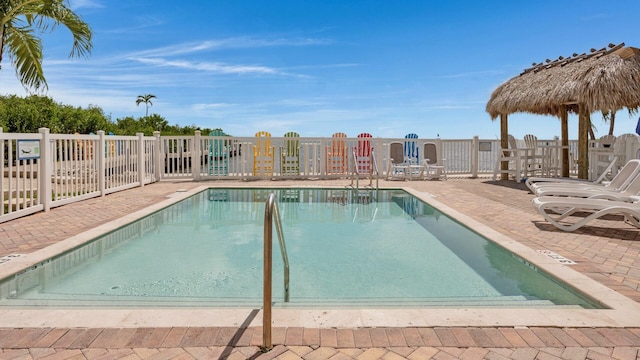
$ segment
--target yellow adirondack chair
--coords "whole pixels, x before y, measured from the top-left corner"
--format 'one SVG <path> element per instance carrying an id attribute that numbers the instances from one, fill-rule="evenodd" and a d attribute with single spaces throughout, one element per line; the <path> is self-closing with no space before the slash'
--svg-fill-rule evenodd
<path id="1" fill-rule="evenodd" d="M 274 148 L 271 143 L 271 133 L 264 131 L 260 131 L 255 134 L 256 140 L 256 145 L 253 146 L 254 154 L 254 166 L 253 170 L 254 176 L 273 176 L 274 160 Z"/>

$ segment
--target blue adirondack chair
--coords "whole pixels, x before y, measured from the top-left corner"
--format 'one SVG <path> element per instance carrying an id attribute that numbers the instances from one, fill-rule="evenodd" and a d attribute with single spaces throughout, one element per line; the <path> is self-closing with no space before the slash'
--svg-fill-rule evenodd
<path id="1" fill-rule="evenodd" d="M 419 147 L 417 144 L 418 135 L 414 133 L 410 133 L 405 136 L 404 146 L 403 151 L 405 160 L 407 160 L 412 164 L 419 164 Z"/>
<path id="2" fill-rule="evenodd" d="M 422 176 L 423 169 L 420 165 L 419 147 L 417 143 L 418 135 L 414 133 L 410 133 L 405 136 L 405 139 L 403 149 L 404 159 L 404 163 L 407 167 L 407 174 L 410 179 Z"/>

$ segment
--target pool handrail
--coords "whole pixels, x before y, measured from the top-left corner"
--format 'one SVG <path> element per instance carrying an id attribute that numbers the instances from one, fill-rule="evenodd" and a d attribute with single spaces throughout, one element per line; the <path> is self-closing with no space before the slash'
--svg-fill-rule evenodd
<path id="1" fill-rule="evenodd" d="M 264 245 L 263 304 L 263 345 L 260 349 L 264 352 L 270 351 L 273 348 L 271 335 L 272 331 L 272 270 L 272 238 L 273 230 L 272 226 L 275 221 L 284 267 L 284 301 L 289 303 L 289 264 L 280 217 L 276 201 L 276 197 L 275 193 L 270 193 L 267 198 L 265 204 L 264 229 Z"/>
<path id="2" fill-rule="evenodd" d="M 375 189 L 378 190 L 379 186 L 379 173 L 377 163 L 377 159 L 375 154 L 373 146 L 370 150 L 369 160 L 371 164 L 369 175 L 369 181 L 368 188 L 374 188 L 373 184 L 373 180 L 375 176 Z M 352 158 L 353 168 L 351 178 L 351 183 L 346 187 L 353 188 L 359 191 L 359 183 L 358 156 L 355 148 L 352 152 L 353 160 Z"/>

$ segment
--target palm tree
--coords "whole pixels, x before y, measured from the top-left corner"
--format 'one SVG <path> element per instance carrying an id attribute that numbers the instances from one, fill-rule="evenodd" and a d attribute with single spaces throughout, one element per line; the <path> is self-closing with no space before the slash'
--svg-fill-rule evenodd
<path id="1" fill-rule="evenodd" d="M 150 99 L 156 98 L 156 96 L 152 94 L 148 94 L 144 95 L 138 95 L 138 97 L 135 104 L 139 106 L 140 103 L 145 103 L 146 107 L 146 110 L 145 117 L 148 117 L 148 112 L 149 106 L 153 105 L 153 104 Z"/>
<path id="2" fill-rule="evenodd" d="M 35 34 L 50 32 L 62 25 L 69 29 L 73 37 L 73 45 L 69 57 L 87 57 L 92 51 L 92 32 L 88 24 L 70 9 L 68 0 L 0 0 L 0 64 L 5 50 L 11 60 L 12 65 L 16 68 L 16 73 L 23 86 L 27 89 L 39 90 L 41 88 L 48 88 L 43 72 L 42 65 L 43 56 L 42 51 L 42 41 Z"/>
<path id="3" fill-rule="evenodd" d="M 613 135 L 615 123 L 615 118 L 616 112 L 614 111 L 610 111 L 606 113 L 604 112 L 602 113 L 603 119 L 605 122 L 609 121 L 609 135 Z"/>

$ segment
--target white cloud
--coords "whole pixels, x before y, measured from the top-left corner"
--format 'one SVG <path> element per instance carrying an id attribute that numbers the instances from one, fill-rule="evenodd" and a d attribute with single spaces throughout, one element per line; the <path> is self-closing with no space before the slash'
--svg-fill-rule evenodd
<path id="1" fill-rule="evenodd" d="M 237 104 L 222 103 L 213 103 L 209 104 L 199 103 L 200 104 L 195 104 L 191 106 L 192 109 L 196 111 L 209 110 L 214 110 L 221 109 L 232 108 L 237 106 Z"/>
<path id="2" fill-rule="evenodd" d="M 140 30 L 157 27 L 165 24 L 165 21 L 159 19 L 155 17 L 149 16 L 145 16 L 141 17 L 136 18 L 139 23 L 133 26 L 121 27 L 100 28 L 100 33 L 111 34 L 128 34 L 140 32 Z"/>
<path id="3" fill-rule="evenodd" d="M 216 62 L 193 62 L 182 60 L 168 60 L 157 58 L 129 58 L 131 60 L 150 65 L 166 67 L 171 67 L 194 70 L 199 70 L 225 74 L 247 74 L 251 73 L 258 74 L 279 74 L 280 72 L 272 68 L 255 65 L 232 65 Z"/>
<path id="4" fill-rule="evenodd" d="M 207 40 L 196 42 L 189 42 L 135 52 L 129 55 L 130 57 L 145 56 L 163 56 L 180 55 L 201 52 L 238 48 L 286 47 L 309 46 L 326 45 L 331 44 L 331 41 L 326 39 L 302 38 L 279 38 L 275 39 L 246 37 L 232 37 L 228 38 Z"/>
<path id="5" fill-rule="evenodd" d="M 476 77 L 491 76 L 500 75 L 504 73 L 502 71 L 494 70 L 489 70 L 485 71 L 467 72 L 466 72 L 454 74 L 438 76 L 441 78 L 465 78 Z"/>
<path id="6" fill-rule="evenodd" d="M 105 7 L 98 1 L 94 0 L 70 0 L 70 8 L 74 10 L 85 8 L 101 8 Z"/>

